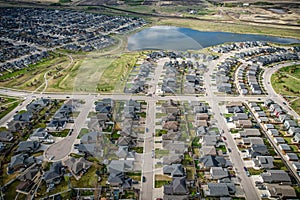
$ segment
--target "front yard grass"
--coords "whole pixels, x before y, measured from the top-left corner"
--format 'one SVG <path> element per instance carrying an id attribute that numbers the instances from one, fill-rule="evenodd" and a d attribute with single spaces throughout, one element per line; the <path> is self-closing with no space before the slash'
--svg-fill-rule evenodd
<path id="1" fill-rule="evenodd" d="M 81 128 L 80 132 L 77 138 L 78 139 L 79 139 L 84 135 L 90 132 L 89 129 L 85 128 Z"/>
<path id="2" fill-rule="evenodd" d="M 131 150 L 136 151 L 136 153 L 141 153 L 139 154 L 143 153 L 143 147 L 131 147 Z"/>
<path id="3" fill-rule="evenodd" d="M 70 130 L 71 129 L 64 129 L 64 130 L 57 132 L 50 132 L 48 133 L 55 137 L 66 137 L 68 134 Z"/>
<path id="4" fill-rule="evenodd" d="M 156 158 L 160 158 L 164 156 L 167 156 L 169 154 L 169 150 L 165 149 L 155 149 L 155 156 Z"/>
<path id="5" fill-rule="evenodd" d="M 156 129 L 155 134 L 156 137 L 159 137 L 163 135 L 163 134 L 167 134 L 168 131 L 166 130 L 160 129 Z"/>
<path id="6" fill-rule="evenodd" d="M 170 183 L 172 179 L 171 177 L 164 175 L 160 175 L 156 174 L 155 177 L 155 188 L 159 188 L 162 187 L 162 186 Z"/>
<path id="7" fill-rule="evenodd" d="M 255 168 L 248 168 L 248 170 L 251 176 L 252 175 L 259 175 L 264 172 L 264 169 L 258 170 L 253 169 Z"/>
<path id="8" fill-rule="evenodd" d="M 227 152 L 225 145 L 219 145 L 221 146 L 217 147 L 216 148 L 217 151 L 222 150 L 223 153 Z"/>

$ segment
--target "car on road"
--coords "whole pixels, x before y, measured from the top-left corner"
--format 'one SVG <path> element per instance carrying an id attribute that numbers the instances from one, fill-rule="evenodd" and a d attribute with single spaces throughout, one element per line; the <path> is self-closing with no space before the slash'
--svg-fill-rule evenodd
<path id="1" fill-rule="evenodd" d="M 146 128 L 146 132 L 150 131 L 148 130 L 150 129 Z"/>
<path id="2" fill-rule="evenodd" d="M 55 156 L 51 156 L 49 159 L 50 161 L 54 159 Z"/>
<path id="3" fill-rule="evenodd" d="M 264 194 L 259 195 L 262 197 L 268 197 L 268 195 L 264 193 Z"/>
<path id="4" fill-rule="evenodd" d="M 229 148 L 228 147 L 228 152 L 231 153 L 233 151 Z"/>
<path id="5" fill-rule="evenodd" d="M 66 96 L 66 98 L 71 98 L 68 96 Z"/>
<path id="6" fill-rule="evenodd" d="M 146 182 L 146 177 L 144 175 L 142 178 L 142 182 Z"/>
<path id="7" fill-rule="evenodd" d="M 258 98 L 258 100 L 261 100 L 261 98 Z"/>
<path id="8" fill-rule="evenodd" d="M 287 105 L 287 103 L 285 102 L 282 103 L 285 105 Z"/>
<path id="9" fill-rule="evenodd" d="M 223 135 L 223 140 L 227 140 L 228 139 L 224 136 Z"/>

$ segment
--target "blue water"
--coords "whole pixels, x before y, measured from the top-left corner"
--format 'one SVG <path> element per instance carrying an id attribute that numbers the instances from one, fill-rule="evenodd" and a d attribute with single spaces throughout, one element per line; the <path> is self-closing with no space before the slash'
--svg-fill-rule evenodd
<path id="1" fill-rule="evenodd" d="M 166 26 L 153 26 L 155 27 L 148 28 L 141 31 L 132 35 L 128 39 L 128 50 L 132 51 L 137 50 L 153 49 L 170 50 L 190 50 L 199 49 L 224 43 L 229 42 L 259 41 L 266 41 L 285 44 L 298 43 L 300 44 L 300 40 L 289 38 L 285 38 L 262 35 L 246 34 L 240 34 L 224 32 L 209 32 L 199 31 L 187 28 L 183 28 Z"/>

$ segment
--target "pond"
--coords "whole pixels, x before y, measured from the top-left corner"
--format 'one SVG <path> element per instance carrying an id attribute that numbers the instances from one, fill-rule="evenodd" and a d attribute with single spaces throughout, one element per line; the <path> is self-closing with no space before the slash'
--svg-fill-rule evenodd
<path id="1" fill-rule="evenodd" d="M 285 38 L 262 35 L 246 34 L 242 34 L 223 32 L 209 32 L 199 31 L 187 28 L 182 28 L 170 26 L 153 26 L 153 27 L 145 29 L 132 35 L 128 39 L 128 44 L 127 48 L 131 51 L 138 50 L 147 50 L 151 49 L 153 50 L 157 49 L 162 50 L 194 50 L 225 43 L 228 42 L 260 41 L 267 41 L 277 43 L 287 44 L 296 43 L 300 43 L 300 40 L 295 39 L 291 38 Z"/>

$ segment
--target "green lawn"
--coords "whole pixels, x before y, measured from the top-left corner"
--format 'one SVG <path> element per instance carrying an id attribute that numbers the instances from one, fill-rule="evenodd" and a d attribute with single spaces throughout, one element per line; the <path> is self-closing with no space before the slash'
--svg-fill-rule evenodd
<path id="1" fill-rule="evenodd" d="M 282 170 L 283 170 L 287 171 L 287 167 L 285 165 L 282 161 L 281 159 L 275 159 L 273 162 L 275 168 Z"/>
<path id="2" fill-rule="evenodd" d="M 168 177 L 170 176 L 164 175 L 155 175 L 155 188 L 159 188 L 166 184 L 170 183 L 172 179 L 173 178 Z"/>
<path id="3" fill-rule="evenodd" d="M 223 114 L 223 115 L 225 118 L 229 118 L 233 116 L 235 114 L 230 113 L 228 114 Z"/>
<path id="4" fill-rule="evenodd" d="M 57 137 L 66 137 L 68 134 L 70 130 L 71 129 L 64 129 L 64 130 L 57 132 L 49 132 L 52 136 Z"/>
<path id="5" fill-rule="evenodd" d="M 97 91 L 104 92 L 114 91 L 121 92 L 123 91 L 125 84 L 125 80 L 126 80 L 129 73 L 133 67 L 136 63 L 137 59 L 140 55 L 141 54 L 134 52 L 136 53 L 126 53 L 115 59 L 111 59 L 108 64 L 108 62 L 107 62 L 104 70 L 100 77 L 101 77 L 99 81 L 98 79 L 97 86 Z"/>
<path id="6" fill-rule="evenodd" d="M 9 113 L 20 104 L 19 103 L 18 101 L 16 102 L 15 102 L 6 106 L 4 107 L 6 107 L 4 111 L 0 112 L 0 120 L 2 118 Z"/>
<path id="7" fill-rule="evenodd" d="M 70 182 L 71 180 L 72 187 L 86 188 L 90 188 L 90 187 L 94 188 L 98 180 L 98 176 L 96 175 L 96 171 L 99 170 L 101 171 L 101 166 L 97 164 L 93 163 L 93 164 L 88 170 L 78 181 L 71 177 Z M 104 180 L 107 180 L 107 177 L 104 175 L 103 175 L 100 177 Z"/>
<path id="8" fill-rule="evenodd" d="M 155 180 L 155 188 L 159 188 L 165 185 L 170 183 L 170 181 L 160 180 Z"/>
<path id="9" fill-rule="evenodd" d="M 82 128 L 80 131 L 80 132 L 77 138 L 79 139 L 84 135 L 90 132 L 89 129 L 85 128 Z"/>
<path id="10" fill-rule="evenodd" d="M 297 153 L 298 151 L 298 147 L 295 145 L 289 145 L 294 153 Z"/>
<path id="11" fill-rule="evenodd" d="M 221 146 L 217 147 L 216 148 L 217 151 L 222 150 L 223 154 L 225 152 L 227 152 L 225 145 L 219 145 Z"/>
<path id="12" fill-rule="evenodd" d="M 258 170 L 256 170 L 252 168 L 248 168 L 249 173 L 252 175 L 259 175 L 264 172 L 264 169 Z"/>
<path id="13" fill-rule="evenodd" d="M 169 132 L 166 130 L 160 129 L 155 131 L 155 136 L 158 137 L 163 136 L 161 135 L 166 134 Z"/>
<path id="14" fill-rule="evenodd" d="M 300 97 L 300 65 L 291 65 L 293 66 L 284 67 L 282 68 L 274 74 L 272 75 L 271 79 L 271 83 L 275 91 L 285 97 L 290 96 L 294 98 L 288 98 L 291 102 L 292 100 L 291 106 L 299 115 L 300 113 L 300 99 L 293 101 L 295 98 Z"/>
<path id="15" fill-rule="evenodd" d="M 143 153 L 143 147 L 131 147 L 131 150 L 136 151 L 136 153 Z"/>
<path id="16" fill-rule="evenodd" d="M 167 156 L 169 154 L 169 150 L 163 149 L 155 149 L 155 156 L 156 158 L 160 158 L 164 156 Z"/>

